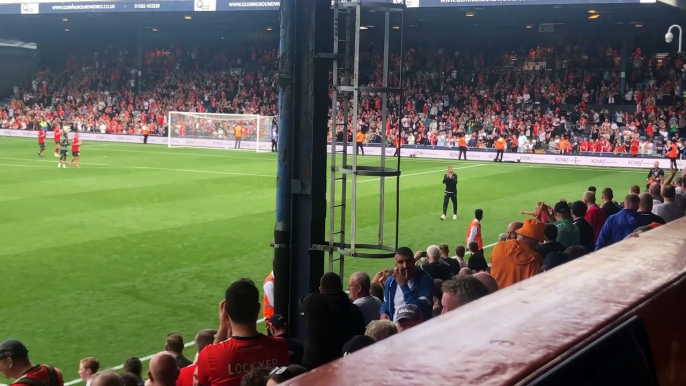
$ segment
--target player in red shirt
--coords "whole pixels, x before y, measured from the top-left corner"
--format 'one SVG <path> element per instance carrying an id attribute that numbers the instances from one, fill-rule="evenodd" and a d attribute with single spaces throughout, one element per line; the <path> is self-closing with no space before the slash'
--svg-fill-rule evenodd
<path id="1" fill-rule="evenodd" d="M 21 385 L 28 386 L 33 386 L 37 384 L 45 386 L 64 386 L 63 376 L 60 370 L 49 365 L 33 365 L 30 360 L 28 354 L 28 350 L 23 343 L 17 340 L 10 339 L 0 343 L 0 372 L 4 378 L 11 379 L 15 379 L 11 386 L 17 386 Z"/>
<path id="2" fill-rule="evenodd" d="M 59 145 L 61 137 L 61 130 L 58 125 L 55 125 L 55 128 L 53 129 L 54 139 L 56 145 L 54 157 L 59 157 Z"/>
<path id="3" fill-rule="evenodd" d="M 197 386 L 239 386 L 242 378 L 254 368 L 268 367 L 272 368 L 289 365 L 289 347 L 284 339 L 265 336 L 257 331 L 257 321 L 261 308 L 259 301 L 259 291 L 253 282 L 248 279 L 241 279 L 234 282 L 226 291 L 225 300 L 220 303 L 220 325 L 215 340 L 215 344 L 207 346 L 200 352 L 197 362 Z M 231 337 L 226 339 L 230 331 Z"/>
<path id="4" fill-rule="evenodd" d="M 70 166 L 73 166 L 74 161 L 76 161 L 76 167 L 80 169 L 80 147 L 82 143 L 82 141 L 80 138 L 78 133 L 76 133 L 72 141 L 72 159 L 70 162 Z"/>
<path id="5" fill-rule="evenodd" d="M 40 148 L 38 155 L 43 158 L 43 153 L 45 149 L 45 140 L 46 134 L 42 127 L 41 127 L 38 132 L 38 138 L 39 150 Z"/>

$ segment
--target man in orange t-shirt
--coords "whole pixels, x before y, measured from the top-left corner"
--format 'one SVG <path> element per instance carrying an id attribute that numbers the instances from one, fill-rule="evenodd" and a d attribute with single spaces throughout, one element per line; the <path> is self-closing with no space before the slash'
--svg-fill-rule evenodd
<path id="1" fill-rule="evenodd" d="M 495 245 L 491 258 L 491 273 L 498 283 L 500 289 L 510 286 L 540 273 L 543 263 L 543 259 L 536 251 L 535 247 L 545 239 L 545 224 L 535 219 L 524 219 L 524 226 L 514 232 L 518 235 L 516 239 L 500 242 Z"/>
<path id="2" fill-rule="evenodd" d="M 459 149 L 458 156 L 458 160 L 460 160 L 464 155 L 464 160 L 467 160 L 466 154 L 467 152 L 467 142 L 464 134 L 463 134 L 459 137 L 458 142 L 458 151 Z"/>
<path id="3" fill-rule="evenodd" d="M 213 344 L 206 347 L 199 354 L 197 362 L 197 385 L 202 386 L 239 386 L 243 377 L 253 369 L 265 367 L 272 368 L 288 365 L 290 360 L 287 342 L 281 338 L 268 337 L 257 331 L 257 321 L 261 306 L 259 300 L 259 291 L 253 282 L 248 279 L 238 279 L 226 291 L 225 300 L 220 303 L 220 324 Z"/>
<path id="4" fill-rule="evenodd" d="M 356 134 L 356 152 L 357 154 L 362 153 L 360 154 L 364 155 L 364 150 L 363 146 L 364 140 L 365 137 L 363 132 L 359 129 Z"/>
<path id="5" fill-rule="evenodd" d="M 505 150 L 506 145 L 506 141 L 504 137 L 504 134 L 500 134 L 502 135 L 495 141 L 496 155 L 495 159 L 494 157 L 494 162 L 503 162 L 504 148 Z"/>

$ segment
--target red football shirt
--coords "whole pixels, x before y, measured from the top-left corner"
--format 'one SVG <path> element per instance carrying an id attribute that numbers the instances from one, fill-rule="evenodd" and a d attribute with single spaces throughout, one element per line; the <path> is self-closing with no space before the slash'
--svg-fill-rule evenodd
<path id="1" fill-rule="evenodd" d="M 45 141 L 45 130 L 44 132 L 41 128 L 38 133 L 38 143 L 44 143 Z"/>
<path id="2" fill-rule="evenodd" d="M 59 142 L 61 137 L 61 131 L 59 129 L 55 129 L 54 131 L 53 129 L 54 137 L 55 142 Z"/>
<path id="3" fill-rule="evenodd" d="M 53 383 L 50 377 L 50 373 L 47 368 L 43 365 L 36 365 L 27 371 L 23 376 L 16 380 L 12 384 L 13 386 L 20 385 L 27 385 L 29 384 L 22 381 L 26 378 L 32 379 L 41 383 L 47 386 L 63 386 L 64 382 L 63 380 L 63 376 L 60 370 L 56 368 L 53 368 L 55 372 L 55 378 Z"/>
<path id="4" fill-rule="evenodd" d="M 194 386 L 194 378 L 197 368 L 197 364 L 193 364 L 182 368 L 181 368 L 176 382 L 176 386 Z"/>
<path id="5" fill-rule="evenodd" d="M 79 149 L 82 143 L 82 140 L 79 138 L 75 138 L 72 143 L 72 151 L 76 151 L 75 152 L 79 151 Z"/>
<path id="6" fill-rule="evenodd" d="M 273 368 L 288 365 L 290 360 L 288 346 L 284 339 L 269 337 L 261 334 L 252 338 L 233 337 L 221 343 L 205 347 L 199 355 L 197 363 L 198 373 L 197 377 L 199 386 L 240 386 L 241 379 L 254 368 L 268 367 Z"/>

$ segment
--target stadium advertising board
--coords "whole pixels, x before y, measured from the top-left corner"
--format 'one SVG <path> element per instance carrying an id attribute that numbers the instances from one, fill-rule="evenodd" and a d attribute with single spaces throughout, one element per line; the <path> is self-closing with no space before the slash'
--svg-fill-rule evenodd
<path id="1" fill-rule="evenodd" d="M 114 0 L 107 1 L 91 0 L 75 0 L 70 2 L 46 0 L 42 0 L 34 2 L 25 2 L 15 0 L 5 1 L 0 4 L 0 14 L 18 14 L 27 15 L 50 14 L 83 13 L 145 12 L 205 12 L 251 10 L 278 10 L 280 1 L 237 0 L 155 0 L 124 1 Z"/>
<path id="2" fill-rule="evenodd" d="M 22 14 L 26 15 L 49 14 L 84 13 L 144 12 L 185 12 L 259 10 L 279 10 L 280 1 L 276 0 L 269 1 L 265 0 L 145 0 L 134 1 L 128 0 L 123 1 L 115 0 L 75 0 L 71 1 L 57 0 L 41 0 L 30 2 L 26 0 L 4 0 L 0 6 L 0 14 Z M 654 3 L 658 0 L 405 0 L 407 8 L 458 7 L 470 6 L 529 5 L 582 4 L 623 3 Z M 402 3 L 403 0 L 386 0 L 395 3 Z"/>
<path id="3" fill-rule="evenodd" d="M 503 160 L 507 162 L 517 162 L 525 164 L 550 164 L 576 166 L 591 166 L 611 168 L 651 168 L 654 162 L 659 162 L 662 168 L 669 169 L 669 160 L 661 158 L 646 158 L 561 155 L 551 154 L 505 153 Z M 402 147 L 401 152 L 402 157 L 455 160 L 459 163 L 457 149 L 443 149 Z M 172 145 L 179 146 L 200 147 L 218 149 L 234 149 L 234 140 L 205 139 L 195 138 L 171 138 Z M 136 135 L 122 135 L 87 133 L 78 133 L 84 142 L 90 141 L 130 143 L 143 143 L 143 137 Z M 469 161 L 492 162 L 495 157 L 495 151 L 468 151 Z M 0 129 L 0 136 L 37 138 L 37 131 Z M 267 142 L 241 141 L 241 149 L 248 150 L 254 150 L 259 144 L 259 151 L 271 151 L 271 144 Z M 156 145 L 168 145 L 168 137 L 150 136 L 147 144 Z M 381 155 L 381 147 L 376 146 L 365 146 L 365 155 Z M 395 148 L 386 147 L 385 152 L 386 156 L 393 156 Z M 686 168 L 686 160 L 679 160 L 677 163 L 680 170 Z M 348 146 L 347 153 L 352 154 L 353 150 L 352 146 Z M 87 142 L 83 147 L 83 151 L 87 152 Z M 327 152 L 331 152 L 331 145 L 327 145 Z M 52 139 L 52 132 L 48 132 L 47 137 Z M 342 152 L 342 146 L 338 144 L 338 149 Z"/>

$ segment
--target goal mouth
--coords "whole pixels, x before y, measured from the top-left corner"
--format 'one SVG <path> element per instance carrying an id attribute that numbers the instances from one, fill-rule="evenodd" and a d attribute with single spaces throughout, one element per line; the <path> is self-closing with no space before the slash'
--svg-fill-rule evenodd
<path id="1" fill-rule="evenodd" d="M 253 151 L 259 152 L 274 151 L 277 133 L 275 116 L 266 116 L 251 114 L 230 114 L 171 111 L 168 115 L 166 124 L 167 132 L 168 147 L 212 148 L 217 149 Z"/>

